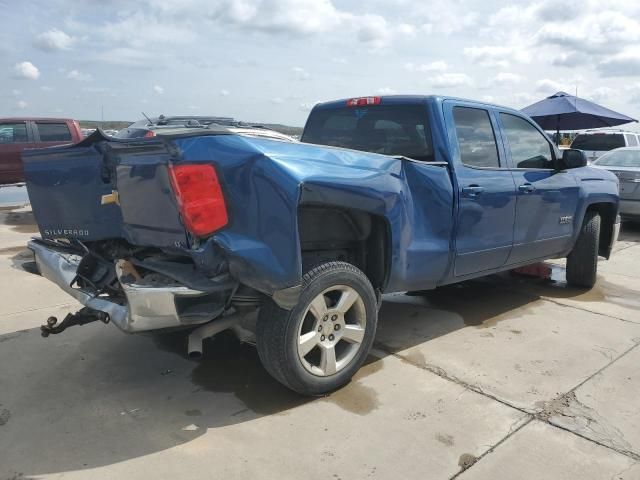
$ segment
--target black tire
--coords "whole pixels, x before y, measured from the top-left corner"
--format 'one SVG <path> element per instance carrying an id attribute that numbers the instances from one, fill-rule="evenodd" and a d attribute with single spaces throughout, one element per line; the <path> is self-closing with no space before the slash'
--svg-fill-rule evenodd
<path id="1" fill-rule="evenodd" d="M 364 273 L 352 265 L 344 262 L 329 262 L 314 267 L 303 276 L 301 294 L 298 304 L 290 311 L 279 308 L 272 300 L 268 300 L 261 308 L 256 327 L 256 340 L 259 356 L 266 370 L 277 380 L 289 388 L 301 394 L 309 396 L 319 396 L 335 390 L 348 383 L 366 359 L 374 340 L 377 323 L 377 300 L 375 291 Z M 347 341 L 347 352 L 354 356 L 335 373 L 320 376 L 309 371 L 310 365 L 305 366 L 306 358 L 300 358 L 298 351 L 301 330 L 311 320 L 319 329 L 326 325 L 331 326 L 331 320 L 324 324 L 314 318 L 310 311 L 311 302 L 332 287 L 341 288 L 345 286 L 359 294 L 359 299 L 353 305 L 357 306 L 359 319 L 366 314 L 361 343 Z M 318 354 L 324 353 L 322 345 L 318 344 L 318 349 Z M 327 316 L 331 316 L 331 305 L 328 305 L 329 311 Z M 338 347 L 333 352 L 338 359 Z M 348 323 L 343 323 L 346 334 Z M 336 340 L 336 346 L 342 340 Z M 326 302 L 324 294 L 321 298 Z"/>
<path id="2" fill-rule="evenodd" d="M 588 211 L 585 216 L 581 230 L 574 246 L 567 258 L 566 271 L 566 277 L 568 285 L 584 288 L 592 288 L 596 282 L 601 219 L 598 212 Z"/>

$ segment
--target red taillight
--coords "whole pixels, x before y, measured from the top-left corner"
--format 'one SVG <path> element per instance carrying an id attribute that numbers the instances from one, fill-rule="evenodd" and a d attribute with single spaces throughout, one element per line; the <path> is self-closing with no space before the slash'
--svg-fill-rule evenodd
<path id="1" fill-rule="evenodd" d="M 225 226 L 228 222 L 226 206 L 221 187 L 214 166 L 206 164 L 200 165 L 194 164 L 174 166 L 170 168 L 171 180 L 185 227 L 196 236 L 203 236 L 208 235 Z"/>
<path id="2" fill-rule="evenodd" d="M 153 131 L 149 131 L 145 133 L 144 138 L 151 138 L 156 136 L 155 132 Z"/>
<path id="3" fill-rule="evenodd" d="M 346 105 L 349 107 L 376 105 L 380 104 L 382 98 L 378 96 L 373 97 L 366 97 L 354 98 L 347 100 Z"/>

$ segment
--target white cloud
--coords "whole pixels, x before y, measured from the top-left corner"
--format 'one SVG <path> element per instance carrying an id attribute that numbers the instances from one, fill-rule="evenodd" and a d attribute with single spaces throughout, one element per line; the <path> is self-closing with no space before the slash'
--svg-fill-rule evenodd
<path id="1" fill-rule="evenodd" d="M 218 0 L 215 5 L 210 6 L 206 15 L 212 20 L 224 25 L 232 25 L 243 29 L 268 33 L 305 34 L 323 33 L 333 29 L 352 16 L 348 13 L 337 9 L 330 0 L 281 0 L 277 1 L 225 0 Z"/>
<path id="2" fill-rule="evenodd" d="M 640 51 L 636 48 L 630 48 L 616 55 L 606 58 L 599 63 L 597 67 L 598 70 L 603 77 L 613 77 L 617 76 L 640 77 Z"/>
<path id="3" fill-rule="evenodd" d="M 116 48 L 110 49 L 99 54 L 97 58 L 101 62 L 122 66 L 133 67 L 146 67 L 152 64 L 157 58 L 155 60 L 152 53 L 144 49 L 125 47 L 120 47 Z"/>
<path id="4" fill-rule="evenodd" d="M 610 87 L 602 86 L 604 87 L 599 87 L 591 91 L 585 96 L 589 99 L 597 103 L 605 101 L 612 97 L 615 94 L 616 90 Z"/>
<path id="5" fill-rule="evenodd" d="M 495 101 L 495 97 L 490 95 L 485 95 L 481 97 L 481 100 L 486 103 L 494 103 Z"/>
<path id="6" fill-rule="evenodd" d="M 474 46 L 472 47 L 467 47 L 463 49 L 463 54 L 473 62 L 484 66 L 497 67 L 505 67 L 509 65 L 511 60 L 515 59 L 514 48 L 502 46 L 484 46 L 480 47 Z"/>
<path id="7" fill-rule="evenodd" d="M 431 0 L 428 2 L 397 2 L 406 4 L 405 10 L 410 17 L 420 24 L 421 31 L 428 34 L 434 33 L 448 35 L 454 34 L 475 26 L 478 21 L 479 15 L 471 10 L 466 2 L 443 0 Z"/>
<path id="8" fill-rule="evenodd" d="M 157 94 L 161 95 L 164 93 L 164 89 L 162 86 L 158 85 L 154 85 L 153 87 L 153 91 Z"/>
<path id="9" fill-rule="evenodd" d="M 384 95 L 392 95 L 397 93 L 396 90 L 393 89 L 389 87 L 382 87 L 377 90 L 378 95 L 379 94 Z"/>
<path id="10" fill-rule="evenodd" d="M 552 60 L 552 64 L 556 66 L 566 67 L 571 68 L 579 66 L 585 64 L 589 62 L 589 56 L 581 52 L 571 52 L 567 53 L 561 53 Z"/>
<path id="11" fill-rule="evenodd" d="M 53 90 L 53 88 L 49 86 L 44 85 L 40 87 L 41 90 L 47 92 L 49 92 Z"/>
<path id="12" fill-rule="evenodd" d="M 19 63 L 14 66 L 14 75 L 18 78 L 23 79 L 34 80 L 39 79 L 40 73 L 37 67 L 27 60 L 23 62 Z"/>
<path id="13" fill-rule="evenodd" d="M 446 62 L 442 61 L 435 61 L 430 63 L 422 64 L 414 64 L 410 62 L 405 64 L 405 69 L 412 72 L 443 72 L 447 70 L 448 66 Z"/>
<path id="14" fill-rule="evenodd" d="M 521 75 L 510 72 L 500 72 L 493 78 L 493 83 L 500 85 L 512 84 L 520 82 L 523 78 Z"/>
<path id="15" fill-rule="evenodd" d="M 303 112 L 307 112 L 313 108 L 316 104 L 320 103 L 321 102 L 317 100 L 313 102 L 301 102 L 299 105 L 298 109 Z"/>
<path id="16" fill-rule="evenodd" d="M 271 103 L 276 104 L 281 104 L 285 101 L 280 97 L 275 97 L 271 99 Z"/>
<path id="17" fill-rule="evenodd" d="M 108 44 L 116 44 L 122 48 L 145 49 L 152 45 L 182 45 L 193 42 L 197 36 L 189 22 L 181 22 L 176 18 L 163 19 L 149 11 L 138 11 L 124 15 L 120 15 L 116 21 L 109 22 L 97 27 L 92 27 L 88 33 L 102 37 Z M 153 2 L 150 7 L 155 8 L 156 6 Z M 194 15 L 199 13 L 194 11 Z"/>
<path id="18" fill-rule="evenodd" d="M 388 45 L 391 39 L 392 35 L 390 28 L 383 16 L 367 14 L 360 19 L 356 25 L 357 31 L 357 39 L 375 49 L 382 48 Z"/>
<path id="19" fill-rule="evenodd" d="M 17 108 L 24 109 L 28 107 L 28 106 L 27 102 L 23 101 L 25 100 L 19 100 L 16 105 L 19 107 Z"/>
<path id="20" fill-rule="evenodd" d="M 67 74 L 67 78 L 72 80 L 81 81 L 89 81 L 93 78 L 90 74 L 81 72 L 75 69 L 70 71 Z"/>
<path id="21" fill-rule="evenodd" d="M 12 92 L 13 95 L 16 96 L 20 96 L 22 93 L 22 91 L 17 89 L 13 89 Z"/>
<path id="22" fill-rule="evenodd" d="M 297 66 L 292 68 L 292 72 L 293 72 L 296 79 L 301 80 L 308 80 L 310 77 L 310 73 L 305 70 L 304 68 Z"/>
<path id="23" fill-rule="evenodd" d="M 438 88 L 453 88 L 463 86 L 467 86 L 472 84 L 472 80 L 468 75 L 460 73 L 443 73 L 430 78 L 430 82 L 433 87 Z"/>
<path id="24" fill-rule="evenodd" d="M 221 89 L 223 90 L 220 90 L 219 94 L 222 96 L 229 96 L 230 94 L 231 93 L 227 90 L 225 89 Z"/>
<path id="25" fill-rule="evenodd" d="M 553 80 L 549 79 L 543 79 L 536 82 L 536 91 L 546 93 L 555 93 L 561 91 L 565 89 L 563 85 Z"/>
<path id="26" fill-rule="evenodd" d="M 519 107 L 525 106 L 531 104 L 536 101 L 541 99 L 528 92 L 520 92 L 510 95 L 513 101 L 512 105 Z"/>
<path id="27" fill-rule="evenodd" d="M 54 28 L 38 35 L 34 42 L 35 46 L 40 49 L 46 51 L 51 51 L 66 50 L 70 49 L 75 40 L 75 39 L 63 31 Z"/>
<path id="28" fill-rule="evenodd" d="M 415 26 L 407 23 L 402 23 L 397 26 L 397 32 L 401 34 L 409 36 L 413 36 L 416 34 L 416 30 L 417 30 Z"/>

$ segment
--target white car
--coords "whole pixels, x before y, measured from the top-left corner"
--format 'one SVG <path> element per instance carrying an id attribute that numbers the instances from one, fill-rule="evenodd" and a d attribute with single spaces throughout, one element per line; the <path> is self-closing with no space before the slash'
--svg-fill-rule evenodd
<path id="1" fill-rule="evenodd" d="M 599 130 L 587 130 L 578 134 L 571 144 L 570 148 L 584 151 L 590 164 L 591 163 L 607 152 L 617 148 L 628 147 L 636 147 L 640 145 L 640 134 L 635 132 L 619 130 L 605 129 Z"/>

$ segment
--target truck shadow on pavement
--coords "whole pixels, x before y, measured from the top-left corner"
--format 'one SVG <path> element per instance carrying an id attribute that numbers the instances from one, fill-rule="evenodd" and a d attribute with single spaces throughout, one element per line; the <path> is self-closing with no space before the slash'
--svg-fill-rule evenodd
<path id="1" fill-rule="evenodd" d="M 293 393 L 271 378 L 261 365 L 255 347 L 241 344 L 229 335 L 223 334 L 205 343 L 204 357 L 197 362 L 186 358 L 186 338 L 179 334 L 125 336 L 113 327 L 96 324 L 73 328 L 63 334 L 42 339 L 37 328 L 0 336 L 0 479 L 17 478 L 104 466 L 158 452 L 193 441 L 210 429 L 248 422 L 270 415 L 286 415 L 288 411 L 309 402 L 330 402 L 357 415 L 364 415 L 378 407 L 375 391 L 360 381 L 383 367 L 380 358 L 416 346 L 465 327 L 483 329 L 497 325 L 500 321 L 521 315 L 545 297 L 578 298 L 589 293 L 562 284 L 562 269 L 558 266 L 554 278 L 532 278 L 503 274 L 441 288 L 416 296 L 398 294 L 386 295 L 381 309 L 375 355 L 348 386 L 324 399 L 309 399 Z M 637 297 L 638 292 L 615 285 L 616 291 L 625 302 Z M 16 266 L 22 259 L 17 254 L 14 260 Z"/>

